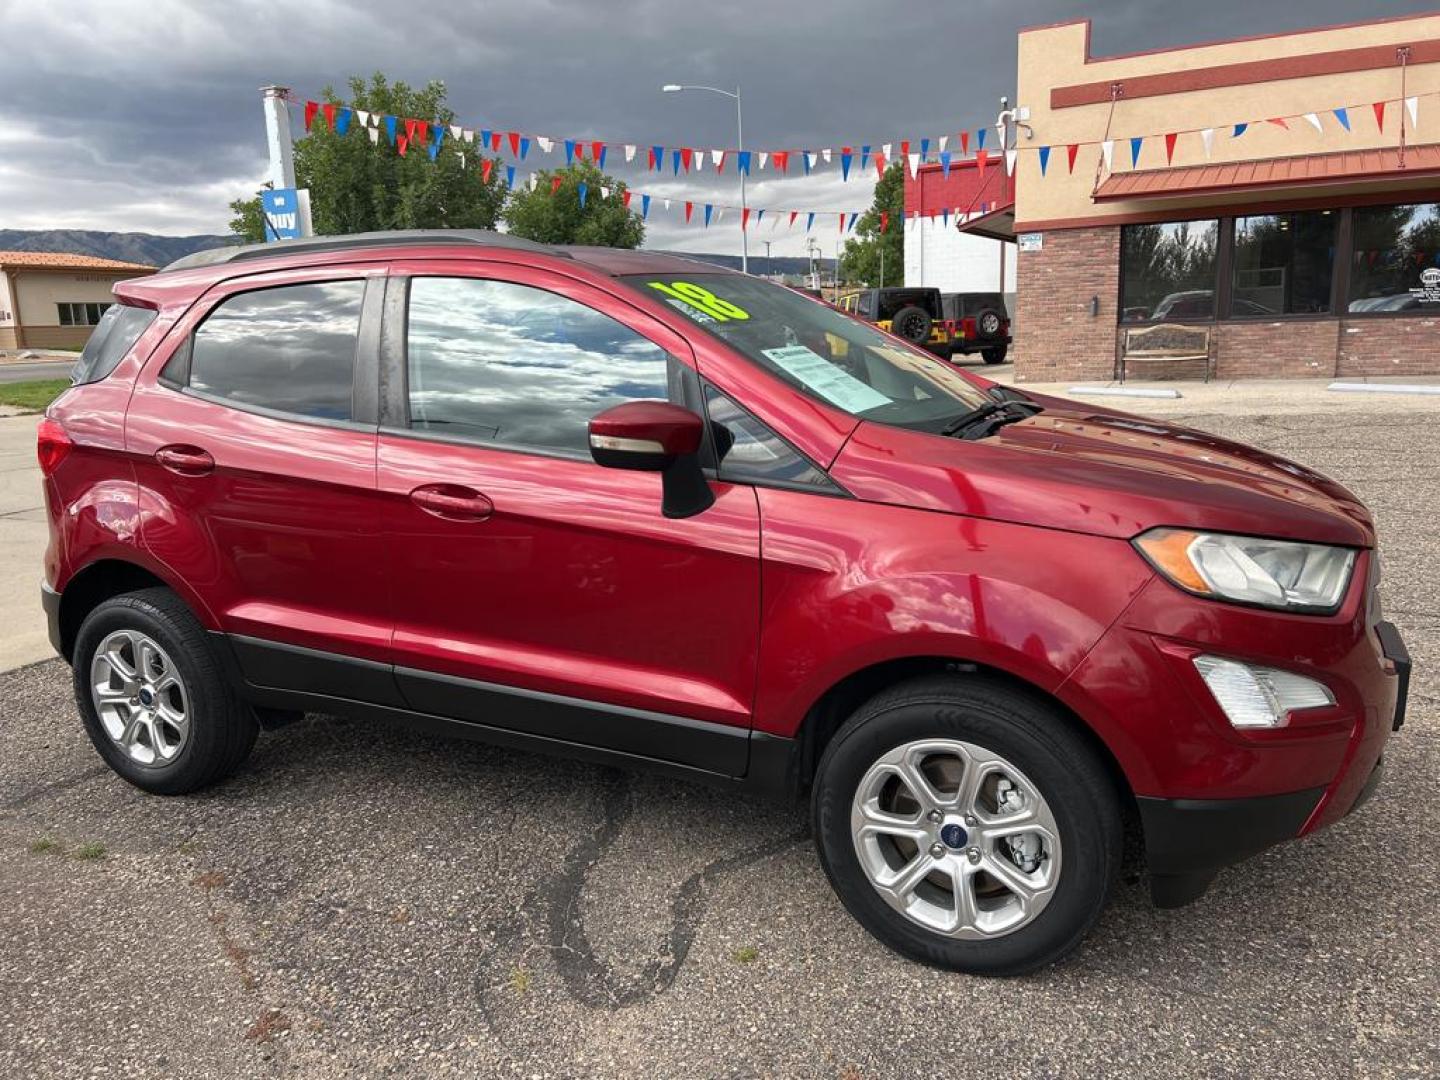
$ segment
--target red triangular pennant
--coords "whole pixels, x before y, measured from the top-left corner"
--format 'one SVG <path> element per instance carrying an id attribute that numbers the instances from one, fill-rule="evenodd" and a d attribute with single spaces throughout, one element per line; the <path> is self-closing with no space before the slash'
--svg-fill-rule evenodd
<path id="1" fill-rule="evenodd" d="M 1165 135 L 1165 144 L 1167 164 L 1173 163 L 1173 155 L 1178 135 L 1178 133 L 1172 132 Z"/>
<path id="2" fill-rule="evenodd" d="M 628 188 L 622 192 L 622 203 L 624 207 L 628 209 L 630 205 L 632 196 L 632 193 Z"/>
<path id="3" fill-rule="evenodd" d="M 887 167 L 887 163 L 883 152 L 877 151 L 873 155 L 877 176 L 882 178 Z"/>
<path id="4" fill-rule="evenodd" d="M 681 161 L 683 169 L 687 172 L 690 170 L 693 159 L 693 150 L 687 146 L 681 149 Z"/>
<path id="5" fill-rule="evenodd" d="M 553 196 L 556 192 L 557 193 L 562 183 L 562 177 L 555 175 L 551 177 L 551 192 Z"/>
<path id="6" fill-rule="evenodd" d="M 1067 144 L 1067 156 L 1069 173 L 1073 174 L 1073 172 L 1078 152 L 1079 144 Z"/>
<path id="7" fill-rule="evenodd" d="M 491 148 L 493 152 L 499 152 L 502 144 L 503 133 L 497 130 L 491 133 Z"/>
<path id="8" fill-rule="evenodd" d="M 742 208 L 742 214 L 741 219 L 742 231 L 746 230 L 748 226 L 748 222 L 751 212 L 750 208 Z"/>
<path id="9" fill-rule="evenodd" d="M 888 227 L 889 216 L 888 211 L 880 211 L 880 231 L 883 235 L 887 231 Z"/>
<path id="10" fill-rule="evenodd" d="M 422 121 L 417 121 L 416 134 L 422 146 L 428 145 L 430 137 L 430 126 L 428 122 Z"/>
<path id="11" fill-rule="evenodd" d="M 482 158 L 481 166 L 482 178 L 483 182 L 488 183 L 494 166 L 494 159 L 486 158 Z"/>
<path id="12" fill-rule="evenodd" d="M 1286 130 L 1289 130 L 1288 122 L 1286 118 L 1281 117 L 1279 118 L 1269 118 L 1267 122 Z"/>
<path id="13" fill-rule="evenodd" d="M 969 139 L 969 130 L 958 132 L 961 145 L 962 156 L 964 155 L 968 155 Z"/>
<path id="14" fill-rule="evenodd" d="M 598 164 L 605 149 L 605 143 L 602 141 L 593 141 L 591 144 L 591 152 L 592 160 Z"/>
<path id="15" fill-rule="evenodd" d="M 654 149 L 652 148 L 647 151 L 647 169 L 654 171 L 656 168 L 656 158 Z"/>
<path id="16" fill-rule="evenodd" d="M 1383 133 L 1386 104 L 1383 100 L 1373 104 L 1373 109 L 1378 127 Z"/>
<path id="17" fill-rule="evenodd" d="M 397 149 L 400 156 L 406 156 L 409 140 L 407 135 L 402 134 L 397 137 L 396 143 Z"/>
<path id="18" fill-rule="evenodd" d="M 319 104 L 314 101 L 306 101 L 304 107 L 304 125 L 306 132 L 310 131 L 314 120 L 319 108 Z"/>
<path id="19" fill-rule="evenodd" d="M 688 200 L 684 202 L 684 219 L 686 223 L 690 223 L 693 211 L 693 202 Z"/>
<path id="20" fill-rule="evenodd" d="M 789 214 L 789 219 L 788 226 L 793 228 L 799 212 L 792 210 Z"/>
<path id="21" fill-rule="evenodd" d="M 518 157 L 519 151 L 520 133 L 516 131 L 509 131 L 508 139 L 512 157 Z"/>
<path id="22" fill-rule="evenodd" d="M 901 156 L 902 160 L 908 157 L 910 144 L 908 140 L 902 140 L 900 144 Z"/>
<path id="23" fill-rule="evenodd" d="M 988 159 L 988 151 L 979 148 L 976 155 L 978 177 L 983 178 Z"/>
<path id="24" fill-rule="evenodd" d="M 785 174 L 788 166 L 789 151 L 773 151 L 772 156 L 776 168 L 783 174 Z"/>
<path id="25" fill-rule="evenodd" d="M 328 128 L 329 126 L 333 131 L 336 112 L 336 104 L 327 102 L 323 105 L 322 109 Z"/>

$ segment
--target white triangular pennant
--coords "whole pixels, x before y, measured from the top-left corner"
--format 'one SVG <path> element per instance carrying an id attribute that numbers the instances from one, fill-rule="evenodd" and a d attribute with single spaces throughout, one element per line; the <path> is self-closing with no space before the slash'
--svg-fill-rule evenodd
<path id="1" fill-rule="evenodd" d="M 942 153 L 946 151 L 949 138 L 948 134 L 938 138 L 938 151 Z"/>
<path id="2" fill-rule="evenodd" d="M 814 152 L 806 151 L 805 154 L 809 167 L 813 170 L 816 166 L 818 159 L 818 155 Z"/>
<path id="3" fill-rule="evenodd" d="M 1005 152 L 1005 163 L 1007 175 L 1013 175 L 1018 151 L 1014 149 L 1007 149 Z"/>
<path id="4" fill-rule="evenodd" d="M 1106 171 L 1113 171 L 1113 162 L 1114 140 L 1104 140 L 1101 144 L 1102 154 Z"/>
<path id="5" fill-rule="evenodd" d="M 533 191 L 538 187 L 539 177 L 538 173 L 533 172 L 529 175 L 528 182 L 528 186 L 531 191 Z"/>
<path id="6" fill-rule="evenodd" d="M 765 167 L 769 157 L 769 152 L 761 151 L 758 155 L 758 166 L 759 170 L 763 170 Z"/>
<path id="7" fill-rule="evenodd" d="M 600 190 L 602 198 L 607 199 L 610 197 L 611 189 L 607 186 L 601 185 Z"/>
<path id="8" fill-rule="evenodd" d="M 695 171 L 699 172 L 703 170 L 703 162 L 705 155 L 703 150 L 696 149 L 692 155 L 692 164 Z"/>
<path id="9" fill-rule="evenodd" d="M 668 211 L 671 207 L 671 200 L 668 198 L 664 198 L 663 203 L 664 209 Z"/>
<path id="10" fill-rule="evenodd" d="M 369 127 L 370 117 L 371 114 L 368 111 L 356 109 L 354 114 L 362 127 Z"/>
<path id="11" fill-rule="evenodd" d="M 466 128 L 468 129 L 463 129 L 463 139 L 468 143 L 472 144 L 475 142 L 476 134 L 474 130 Z"/>
<path id="12" fill-rule="evenodd" d="M 536 136 L 536 143 L 545 154 L 551 153 L 554 146 L 553 140 L 547 137 L 541 136 Z"/>
<path id="13" fill-rule="evenodd" d="M 379 138 L 379 128 L 368 128 L 368 134 L 372 144 L 378 144 Z"/>
<path id="14" fill-rule="evenodd" d="M 466 165 L 465 156 L 463 151 L 458 153 L 457 158 L 458 156 L 459 165 L 462 170 L 464 169 Z"/>
<path id="15" fill-rule="evenodd" d="M 1200 132 L 1204 149 L 1205 156 L 1207 160 L 1211 159 L 1215 132 L 1213 128 L 1204 128 Z"/>
<path id="16" fill-rule="evenodd" d="M 888 161 L 893 157 L 892 150 L 892 143 L 887 143 L 882 146 L 883 155 Z"/>
<path id="17" fill-rule="evenodd" d="M 725 213 L 725 207 L 721 207 L 716 210 L 714 217 L 714 223 L 718 225 L 723 220 Z"/>
<path id="18" fill-rule="evenodd" d="M 456 124 L 451 124 L 449 129 L 452 139 L 459 141 L 463 136 L 463 126 Z"/>
<path id="19" fill-rule="evenodd" d="M 723 159 L 724 151 L 723 149 L 711 149 L 710 152 L 711 160 L 712 164 L 718 168 L 720 166 Z"/>
<path id="20" fill-rule="evenodd" d="M 626 144 L 624 147 L 624 160 L 628 163 L 633 161 L 637 148 L 635 144 Z"/>
<path id="21" fill-rule="evenodd" d="M 920 156 L 917 152 L 912 152 L 907 155 L 907 159 L 912 179 L 917 176 L 918 167 Z"/>
<path id="22" fill-rule="evenodd" d="M 1418 126 L 1418 96 L 1409 96 L 1404 99 L 1404 103 L 1410 117 L 1411 126 L 1414 127 Z"/>
<path id="23" fill-rule="evenodd" d="M 1303 115 L 1303 119 L 1314 127 L 1317 133 L 1323 133 L 1323 128 L 1320 120 L 1317 114 L 1313 112 L 1308 112 Z"/>
<path id="24" fill-rule="evenodd" d="M 832 150 L 829 148 L 825 148 L 820 152 L 825 163 L 828 164 L 832 162 Z"/>

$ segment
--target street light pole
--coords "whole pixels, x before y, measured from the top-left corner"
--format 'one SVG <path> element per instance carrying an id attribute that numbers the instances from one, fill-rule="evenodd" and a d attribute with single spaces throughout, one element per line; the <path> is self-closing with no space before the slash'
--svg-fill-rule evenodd
<path id="1" fill-rule="evenodd" d="M 734 99 L 736 105 L 737 127 L 737 153 L 744 150 L 743 127 L 743 114 L 739 84 L 733 92 L 709 86 L 667 84 L 662 87 L 663 93 L 673 93 L 689 90 L 698 90 L 712 92 Z M 740 169 L 737 161 L 736 171 L 739 175 L 740 184 L 742 241 L 742 272 L 748 273 L 748 230 L 746 226 L 746 172 Z"/>

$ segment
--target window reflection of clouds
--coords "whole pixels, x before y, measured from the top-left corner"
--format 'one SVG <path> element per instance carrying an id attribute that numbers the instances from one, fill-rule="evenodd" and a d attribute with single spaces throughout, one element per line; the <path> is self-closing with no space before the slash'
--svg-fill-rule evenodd
<path id="1" fill-rule="evenodd" d="M 586 451 L 588 419 L 602 409 L 628 400 L 667 397 L 667 363 L 665 351 L 614 320 L 575 301 L 538 289 L 506 282 L 443 278 L 419 278 L 412 280 L 408 327 L 411 421 L 413 427 L 522 445 Z"/>
<path id="2" fill-rule="evenodd" d="M 196 330 L 189 383 L 195 389 L 239 402 L 298 414 L 335 419 L 351 418 L 353 371 L 364 282 L 350 281 L 281 287 L 240 294 L 223 302 Z"/>

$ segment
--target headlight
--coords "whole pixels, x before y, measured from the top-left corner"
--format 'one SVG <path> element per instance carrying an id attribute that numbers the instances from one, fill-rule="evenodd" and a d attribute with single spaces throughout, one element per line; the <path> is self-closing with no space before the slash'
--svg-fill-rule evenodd
<path id="1" fill-rule="evenodd" d="M 1353 549 L 1324 545 L 1158 527 L 1135 539 L 1134 545 L 1159 572 L 1183 589 L 1200 596 L 1293 611 L 1332 612 L 1338 607 L 1348 586 L 1356 555 Z"/>

